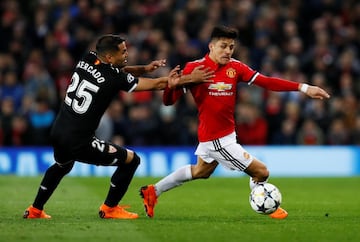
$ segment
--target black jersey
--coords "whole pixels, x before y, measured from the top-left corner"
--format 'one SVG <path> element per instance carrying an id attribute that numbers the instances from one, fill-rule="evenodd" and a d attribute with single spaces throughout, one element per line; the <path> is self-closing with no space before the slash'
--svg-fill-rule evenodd
<path id="1" fill-rule="evenodd" d="M 103 63 L 99 60 L 94 52 L 89 52 L 76 66 L 71 82 L 67 89 L 66 95 L 60 109 L 52 128 L 51 136 L 54 144 L 70 147 L 82 145 L 78 143 L 89 141 L 93 137 L 102 116 L 112 100 L 121 90 L 129 92 L 133 91 L 136 87 L 139 79 L 128 73 L 123 72 L 118 68 L 113 67 L 112 65 Z"/>

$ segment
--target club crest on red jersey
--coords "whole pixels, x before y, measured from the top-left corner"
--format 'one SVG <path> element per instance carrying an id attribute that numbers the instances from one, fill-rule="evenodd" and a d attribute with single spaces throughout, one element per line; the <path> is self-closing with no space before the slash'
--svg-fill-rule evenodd
<path id="1" fill-rule="evenodd" d="M 226 70 L 226 75 L 230 78 L 234 78 L 236 75 L 236 70 L 232 68 L 230 68 Z"/>

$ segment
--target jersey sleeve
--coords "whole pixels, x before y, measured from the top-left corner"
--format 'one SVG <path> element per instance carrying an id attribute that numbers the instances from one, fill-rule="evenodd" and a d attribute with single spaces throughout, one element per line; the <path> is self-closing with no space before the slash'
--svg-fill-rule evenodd
<path id="1" fill-rule="evenodd" d="M 167 86 L 164 90 L 163 95 L 163 104 L 167 106 L 174 104 L 184 93 L 184 89 L 185 88 L 181 87 L 175 89 L 171 89 L 168 87 Z"/>
<path id="2" fill-rule="evenodd" d="M 254 70 L 245 64 L 240 62 L 235 62 L 237 71 L 239 71 L 239 76 L 238 81 L 247 82 L 250 86 L 253 81 L 257 73 L 258 72 Z"/>
<path id="3" fill-rule="evenodd" d="M 129 92 L 131 92 L 137 87 L 139 79 L 131 74 L 124 72 L 120 71 L 116 74 L 115 79 L 117 80 L 113 80 L 119 85 L 119 89 Z"/>

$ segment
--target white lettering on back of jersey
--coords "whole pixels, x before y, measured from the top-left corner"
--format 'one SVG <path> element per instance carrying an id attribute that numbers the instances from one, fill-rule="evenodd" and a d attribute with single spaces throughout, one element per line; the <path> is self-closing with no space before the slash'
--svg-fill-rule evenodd
<path id="1" fill-rule="evenodd" d="M 98 70 L 88 63 L 84 61 L 79 61 L 79 62 L 76 67 L 79 68 L 80 68 L 88 72 L 89 73 L 96 79 L 97 83 L 101 83 L 105 81 L 105 79 Z"/>

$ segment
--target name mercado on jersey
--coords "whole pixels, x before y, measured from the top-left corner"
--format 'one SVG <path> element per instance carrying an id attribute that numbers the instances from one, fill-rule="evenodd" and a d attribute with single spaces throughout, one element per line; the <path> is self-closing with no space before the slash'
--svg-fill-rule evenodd
<path id="1" fill-rule="evenodd" d="M 97 69 L 92 65 L 84 61 L 79 61 L 76 67 L 76 68 L 80 68 L 88 72 L 89 73 L 96 79 L 97 83 L 101 83 L 105 81 L 105 79 Z"/>

